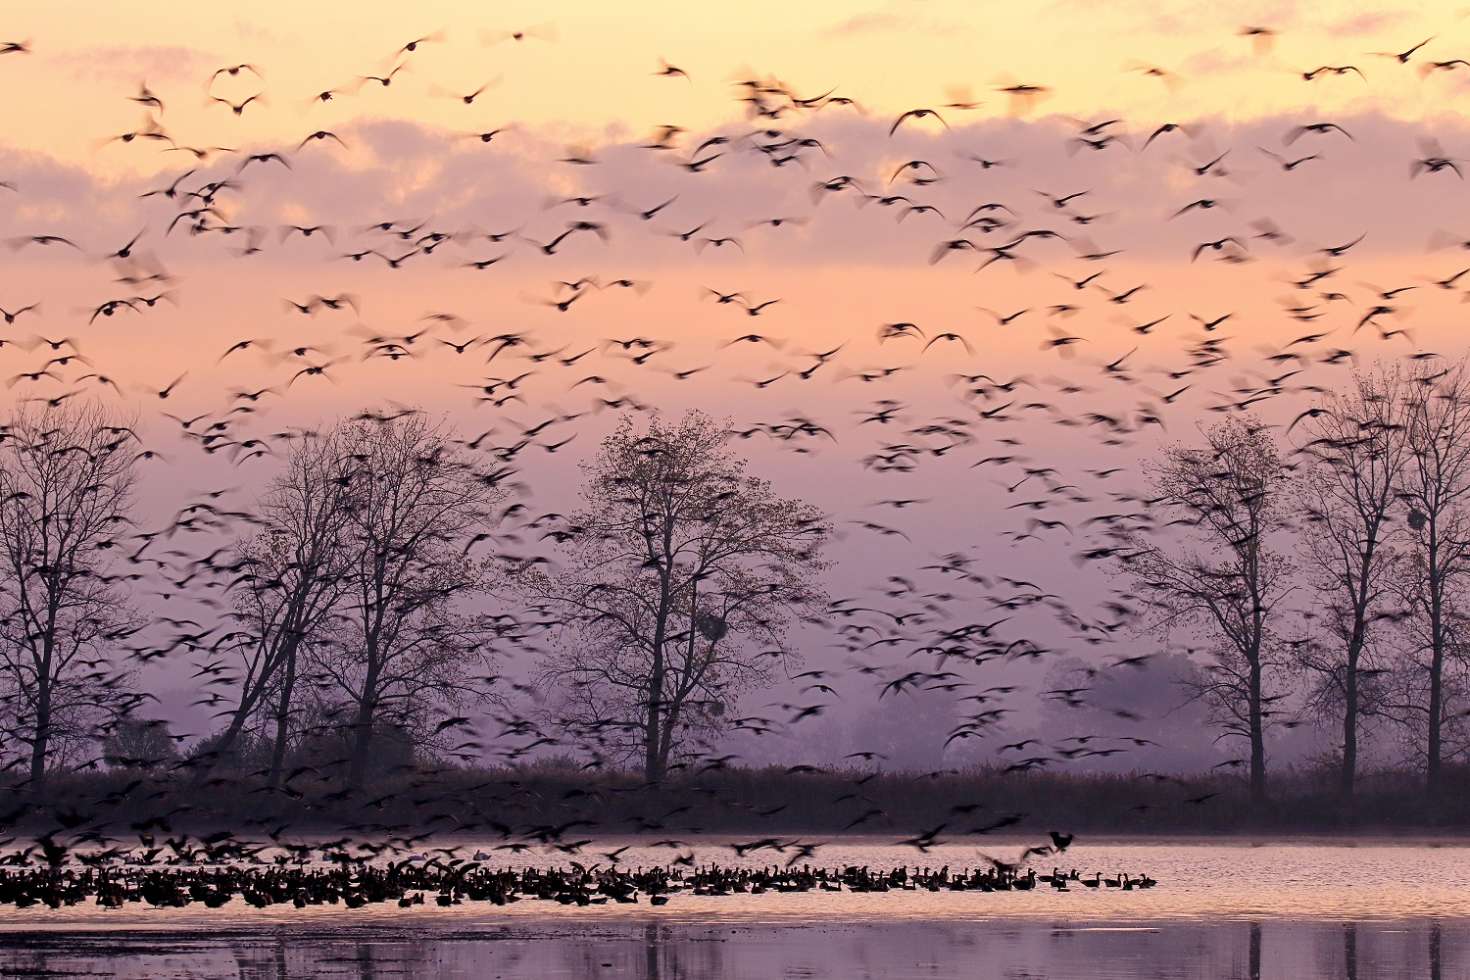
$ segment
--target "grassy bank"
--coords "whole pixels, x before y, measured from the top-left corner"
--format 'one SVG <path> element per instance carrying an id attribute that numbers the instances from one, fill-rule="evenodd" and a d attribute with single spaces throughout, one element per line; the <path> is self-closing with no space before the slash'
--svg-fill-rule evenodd
<path id="1" fill-rule="evenodd" d="M 271 788 L 258 774 L 222 773 L 208 777 L 122 770 L 54 777 L 39 800 L 15 784 L 0 787 L 0 817 L 10 834 L 99 831 L 126 839 L 137 834 L 219 829 L 256 834 L 285 827 L 287 833 L 340 831 L 354 835 L 480 834 L 520 841 L 545 826 L 566 840 L 641 833 L 683 839 L 700 834 L 892 835 L 895 840 L 940 826 L 942 839 L 1059 829 L 1093 835 L 1358 834 L 1384 832 L 1450 835 L 1470 832 L 1470 772 L 1455 770 L 1439 803 L 1431 806 L 1415 773 L 1387 772 L 1369 775 L 1350 804 L 1336 795 L 1329 778 L 1305 771 L 1277 775 L 1266 806 L 1252 804 L 1242 780 L 1224 776 L 1177 779 L 1147 774 L 1006 774 L 990 769 L 932 775 L 728 768 L 648 784 L 636 775 L 540 766 L 518 769 L 401 768 L 356 791 L 311 771 L 295 771 L 281 788 Z"/>

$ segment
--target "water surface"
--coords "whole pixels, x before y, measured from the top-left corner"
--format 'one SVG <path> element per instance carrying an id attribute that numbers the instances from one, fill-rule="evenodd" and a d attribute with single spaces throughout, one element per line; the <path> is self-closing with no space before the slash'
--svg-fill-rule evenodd
<path id="1" fill-rule="evenodd" d="M 504 908 L 482 903 L 398 909 L 397 905 L 254 909 L 236 900 L 222 909 L 0 909 L 0 976 L 163 977 L 641 977 L 646 978 L 903 977 L 1021 980 L 1028 978 L 1422 978 L 1470 980 L 1470 849 L 1455 841 L 1268 842 L 1098 841 L 1078 844 L 1057 861 L 1063 870 L 1148 873 L 1161 883 L 1148 891 L 1071 886 L 1067 892 L 958 893 L 914 891 L 673 897 L 668 905 L 565 906 L 527 899 Z M 924 854 L 881 840 L 853 838 L 830 843 L 816 852 L 820 865 L 969 867 L 979 860 L 975 846 L 943 845 Z M 650 848 L 645 841 L 603 841 L 576 859 L 592 865 L 602 852 L 627 845 L 623 865 L 666 863 L 677 853 L 726 864 L 784 864 L 784 856 L 765 850 L 738 859 L 725 842 L 705 840 L 690 848 Z M 567 854 L 489 852 L 495 841 L 448 840 L 466 858 L 479 849 L 505 865 L 565 864 Z M 1020 840 L 985 842 L 986 852 L 1012 858 Z"/>

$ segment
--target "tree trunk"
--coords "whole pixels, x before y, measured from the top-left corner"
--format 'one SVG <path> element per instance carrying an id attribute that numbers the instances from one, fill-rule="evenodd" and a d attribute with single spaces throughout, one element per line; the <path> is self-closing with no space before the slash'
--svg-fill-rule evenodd
<path id="1" fill-rule="evenodd" d="M 355 788 L 362 785 L 365 774 L 369 751 L 373 739 L 379 668 L 376 656 L 370 651 L 368 669 L 366 673 L 353 724 L 353 737 L 347 781 L 349 786 Z"/>
<path id="2" fill-rule="evenodd" d="M 1445 640 L 1443 627 L 1442 584 L 1438 562 L 1438 544 L 1435 527 L 1431 523 L 1428 553 L 1428 573 L 1429 579 L 1431 660 L 1429 673 L 1428 728 L 1426 767 L 1426 793 L 1432 801 L 1439 797 L 1441 777 L 1443 673 Z"/>
<path id="3" fill-rule="evenodd" d="M 659 770 L 661 777 L 667 770 L 669 759 L 675 739 L 675 730 L 678 725 L 682 701 L 676 701 L 669 704 L 664 713 L 665 719 L 661 729 L 661 743 L 659 749 Z"/>
<path id="4" fill-rule="evenodd" d="M 644 729 L 645 753 L 644 778 L 652 784 L 661 781 L 665 772 L 663 754 L 660 750 L 662 705 L 666 671 L 664 650 L 667 634 L 667 623 L 670 603 L 666 578 L 655 623 L 652 650 L 652 661 L 648 682 L 648 703 Z"/>
<path id="5" fill-rule="evenodd" d="M 215 747 L 216 756 L 210 768 L 224 761 L 236 744 L 249 714 L 241 705 L 232 718 L 230 724 L 220 737 Z"/>
<path id="6" fill-rule="evenodd" d="M 365 775 L 369 751 L 373 740 L 374 710 L 371 702 L 364 700 L 359 706 L 356 718 L 353 725 L 353 738 L 347 782 L 349 786 L 356 788 L 362 785 Z"/>
<path id="7" fill-rule="evenodd" d="M 653 662 L 649 679 L 647 716 L 645 730 L 645 779 L 650 783 L 662 781 L 664 773 L 663 754 L 660 750 L 661 728 L 662 693 L 665 680 L 665 670 L 662 635 L 655 637 Z M 664 632 L 661 625 L 657 633 Z"/>
<path id="8" fill-rule="evenodd" d="M 1360 714 L 1359 666 L 1367 637 L 1369 607 L 1372 600 L 1370 586 L 1377 546 L 1377 520 L 1384 518 L 1381 513 L 1369 531 L 1358 570 L 1357 587 L 1353 605 L 1353 621 L 1346 653 L 1346 676 L 1344 686 L 1343 746 L 1339 784 L 1340 793 L 1344 800 L 1351 801 L 1355 794 L 1358 751 L 1358 722 Z"/>
<path id="9" fill-rule="evenodd" d="M 661 779 L 667 770 L 682 709 L 688 695 L 688 689 L 676 691 L 666 705 L 661 695 L 659 699 L 663 715 L 659 730 L 660 735 L 657 756 L 657 778 Z M 696 583 L 691 588 L 688 617 L 685 656 L 686 671 L 693 670 L 694 658 L 698 635 L 697 614 L 698 587 Z M 660 673 L 666 673 L 666 667 L 660 657 Z M 660 679 L 660 692 L 663 685 Z"/>
<path id="10" fill-rule="evenodd" d="M 1262 673 L 1259 652 L 1250 662 L 1248 697 L 1249 710 L 1250 766 L 1250 800 L 1256 804 L 1264 804 L 1266 796 L 1266 766 L 1264 742 L 1264 721 L 1262 711 Z"/>
<path id="11" fill-rule="evenodd" d="M 214 758 L 198 768 L 195 775 L 195 783 L 202 782 L 219 766 L 227 761 L 228 757 L 239 741 L 240 734 L 253 711 L 264 689 L 263 680 L 242 691 L 240 703 L 235 710 L 227 727 L 220 736 L 214 747 Z"/>
<path id="12" fill-rule="evenodd" d="M 37 690 L 37 698 L 35 728 L 31 744 L 29 773 L 31 794 L 36 797 L 41 797 L 45 789 L 47 770 L 46 764 L 50 731 L 50 686 L 47 678 L 43 678 Z"/>
<path id="13" fill-rule="evenodd" d="M 1443 694 L 1443 640 L 1436 636 L 1433 648 L 1430 670 L 1430 684 L 1428 712 L 1428 739 L 1426 769 L 1426 791 L 1431 799 L 1437 799 L 1441 790 L 1441 774 Z"/>
<path id="14" fill-rule="evenodd" d="M 285 664 L 276 713 L 276 728 L 267 784 L 274 789 L 279 787 L 283 772 L 288 739 L 290 732 L 290 713 L 296 675 L 296 663 L 294 644 Z"/>
<path id="15" fill-rule="evenodd" d="M 1358 741 L 1357 737 L 1358 699 L 1359 701 L 1356 655 L 1352 655 L 1349 660 L 1344 695 L 1345 699 L 1343 745 L 1339 783 L 1340 792 L 1343 798 L 1349 800 L 1354 796 Z"/>
<path id="16" fill-rule="evenodd" d="M 1367 599 L 1361 596 L 1352 616 L 1352 631 L 1348 636 L 1348 654 L 1344 664 L 1347 675 L 1342 683 L 1342 764 L 1338 771 L 1338 793 L 1349 802 L 1357 788 L 1358 766 L 1358 715 L 1360 711 L 1358 688 L 1358 661 L 1363 660 L 1363 643 L 1368 631 L 1364 619 L 1367 613 Z M 1364 573 L 1364 583 L 1368 579 Z"/>

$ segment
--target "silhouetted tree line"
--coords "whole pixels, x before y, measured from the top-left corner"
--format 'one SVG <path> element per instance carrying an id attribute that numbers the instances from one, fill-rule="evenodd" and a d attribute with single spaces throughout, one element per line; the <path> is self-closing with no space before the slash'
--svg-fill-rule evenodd
<path id="1" fill-rule="evenodd" d="M 1191 693 L 1211 705 L 1222 735 L 1245 745 L 1250 795 L 1259 804 L 1267 795 L 1267 735 L 1273 727 L 1317 724 L 1337 730 L 1337 783 L 1340 796 L 1353 797 L 1367 733 L 1394 742 L 1390 753 L 1410 758 L 1422 771 L 1429 798 L 1443 800 L 1445 766 L 1470 746 L 1464 721 L 1470 713 L 1470 639 L 1465 618 L 1470 580 L 1470 380 L 1464 365 L 1446 367 L 1406 371 L 1396 366 L 1357 375 L 1344 390 L 1325 392 L 1282 431 L 1244 414 L 1204 429 L 1204 446 L 1172 446 L 1149 469 L 1155 513 L 1146 527 L 1120 527 L 1115 558 L 1131 575 L 1135 593 L 1146 605 L 1142 629 L 1178 646 L 1182 640 L 1206 658 L 1204 674 Z"/>
<path id="2" fill-rule="evenodd" d="M 145 664 L 176 649 L 203 655 L 195 673 L 203 705 L 219 708 L 222 728 L 192 748 L 198 774 L 248 758 L 278 787 L 293 742 L 337 742 L 346 781 L 356 786 L 387 743 L 445 744 L 449 729 L 432 727 L 435 711 L 485 697 L 473 674 L 490 661 L 482 643 L 491 630 L 484 617 L 466 610 L 466 600 L 485 591 L 491 576 L 468 555 L 462 540 L 490 521 L 505 489 L 481 477 L 446 432 L 417 413 L 356 418 L 323 433 L 305 432 L 253 513 L 195 504 L 166 531 L 136 532 L 131 509 L 136 452 L 128 426 L 111 424 L 96 408 L 20 412 L 8 427 L 0 469 L 0 538 L 4 608 L 0 618 L 0 686 L 7 739 L 25 748 L 26 787 L 40 794 L 51 769 L 104 741 L 108 763 L 131 767 L 173 756 L 161 722 L 140 722 L 136 711 L 152 694 L 136 689 L 127 662 Z M 169 598 L 196 599 L 191 589 L 218 591 L 216 625 L 172 613 L 173 603 L 155 621 L 176 631 L 164 649 L 127 643 L 150 624 L 135 612 L 129 586 L 145 577 L 141 571 L 115 571 L 112 556 L 126 549 L 128 568 L 170 567 L 149 555 L 180 529 L 236 533 L 230 543 L 191 563 Z"/>
<path id="3" fill-rule="evenodd" d="M 525 601 L 557 640 L 543 664 L 543 679 L 559 693 L 557 727 L 617 755 L 639 755 L 649 778 L 661 777 L 687 734 L 719 728 L 724 707 L 787 659 L 785 626 L 822 608 L 820 549 L 830 529 L 815 507 L 779 497 L 728 451 L 724 429 L 696 412 L 672 426 L 655 419 L 642 434 L 624 423 L 587 467 L 587 507 L 545 529 L 564 554 L 555 570 L 543 557 L 475 550 L 482 542 L 514 539 L 500 524 L 525 505 L 509 503 L 515 469 L 475 461 L 452 432 L 415 411 L 360 415 L 322 432 L 297 433 L 288 459 L 251 512 L 194 503 L 165 530 L 137 532 L 131 505 L 138 453 L 129 426 L 113 424 L 95 407 L 19 412 L 6 430 L 0 467 L 0 583 L 0 700 L 9 747 L 28 773 L 18 784 L 39 795 L 57 766 L 151 768 L 162 762 L 206 780 L 218 770 L 249 770 L 279 791 L 305 766 L 339 774 L 350 788 L 429 749 L 468 762 L 484 748 L 471 731 L 485 704 L 496 701 L 495 644 L 529 640 L 521 615 L 487 613 L 492 588 Z M 179 651 L 198 656 L 192 676 L 221 726 L 192 744 L 184 761 L 162 721 L 141 719 L 137 710 L 153 696 L 134 685 L 135 668 Z M 178 568 L 152 556 L 180 531 L 221 535 L 226 544 Z M 133 591 L 150 567 L 167 582 L 165 611 L 150 619 L 133 611 Z M 215 624 L 173 611 L 193 601 L 216 612 Z M 138 638 L 150 625 L 174 631 L 160 646 Z M 535 729 L 512 721 L 509 735 Z"/>
<path id="4" fill-rule="evenodd" d="M 551 746 L 583 750 L 586 771 L 637 765 L 647 786 L 725 767 L 728 758 L 693 765 L 691 752 L 730 728 L 736 701 L 798 662 L 786 635 L 792 624 L 820 625 L 830 608 L 820 585 L 831 524 L 814 506 L 779 496 L 730 451 L 728 431 L 700 413 L 619 426 L 584 467 L 583 507 L 530 522 L 558 555 L 518 554 L 503 522 L 517 511 L 515 469 L 473 456 L 448 427 L 412 410 L 363 414 L 320 432 L 298 432 L 283 466 L 250 512 L 195 502 L 162 531 L 138 531 L 133 512 L 137 448 L 130 428 L 90 406 L 17 411 L 0 442 L 0 715 L 13 784 L 40 797 L 56 773 L 105 767 L 222 786 L 228 772 L 258 777 L 269 792 L 300 797 L 302 785 L 335 778 L 351 791 L 442 759 L 473 767 L 486 757 L 473 725 L 500 696 L 497 651 L 510 644 L 539 651 L 540 719 L 502 712 L 503 734 L 525 740 L 505 758 L 526 765 Z M 1170 446 L 1149 468 L 1150 506 L 1107 525 L 1115 547 L 1102 550 L 1132 576 L 1127 622 L 1177 648 L 1181 638 L 1205 661 L 1186 692 L 1209 705 L 1222 738 L 1240 741 L 1251 801 L 1267 797 L 1267 735 L 1274 726 L 1329 725 L 1340 732 L 1336 793 L 1354 795 L 1366 736 L 1386 739 L 1421 768 L 1429 794 L 1442 800 L 1446 765 L 1465 752 L 1469 657 L 1464 618 L 1470 555 L 1470 382 L 1462 368 L 1362 374 L 1347 391 L 1327 392 L 1280 433 L 1243 413 L 1203 430 L 1203 446 Z M 152 695 L 136 685 L 137 668 L 182 649 L 198 656 L 192 677 L 220 725 L 191 744 L 140 712 Z M 154 557 L 180 531 L 222 538 L 221 547 L 178 565 Z M 167 580 L 164 612 L 142 616 L 135 592 L 150 566 Z M 173 613 L 177 601 L 213 610 L 217 623 Z M 166 625 L 173 635 L 162 645 L 139 634 Z"/>

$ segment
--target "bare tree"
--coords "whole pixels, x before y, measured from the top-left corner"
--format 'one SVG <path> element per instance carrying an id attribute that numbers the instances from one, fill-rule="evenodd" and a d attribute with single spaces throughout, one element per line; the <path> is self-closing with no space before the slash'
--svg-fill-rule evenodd
<path id="1" fill-rule="evenodd" d="M 483 618 L 460 611 L 461 600 L 488 590 L 491 567 L 467 558 L 471 536 L 493 525 L 493 507 L 505 494 L 494 479 L 481 479 L 448 434 L 418 413 L 344 423 L 337 435 L 339 453 L 354 466 L 345 482 L 349 499 L 341 546 L 345 554 L 347 593 L 319 642 L 312 641 L 313 680 L 321 692 L 340 703 L 350 736 L 348 782 L 361 784 L 376 734 L 383 725 L 422 729 L 430 707 L 484 694 L 471 675 L 471 667 L 489 667 Z"/>
<path id="2" fill-rule="evenodd" d="M 1448 368 L 1432 365 L 1410 380 L 1404 415 L 1407 454 L 1400 496 L 1408 510 L 1407 522 L 1413 547 L 1404 564 L 1400 587 L 1403 600 L 1416 617 L 1409 624 L 1414 641 L 1408 653 L 1408 670 L 1423 677 L 1409 680 L 1408 689 L 1422 691 L 1422 699 L 1401 702 L 1400 708 L 1423 733 L 1426 788 L 1432 798 L 1440 793 L 1444 750 L 1445 707 L 1448 661 L 1462 645 L 1456 642 L 1457 600 L 1470 571 L 1470 453 L 1470 377 L 1464 363 Z"/>
<path id="3" fill-rule="evenodd" d="M 273 725 L 270 784 L 278 783 L 289 741 L 303 645 L 318 635 L 348 586 L 348 561 L 343 539 L 349 519 L 350 482 L 357 468 L 334 435 L 306 434 L 295 445 L 284 470 L 273 482 L 258 511 L 259 530 L 238 544 L 240 573 L 233 579 L 235 629 L 232 647 L 240 662 L 234 677 L 238 697 L 223 734 L 212 749 L 227 760 L 246 725 L 257 719 Z"/>
<path id="4" fill-rule="evenodd" d="M 728 703 L 743 689 L 769 681 L 773 663 L 790 658 L 785 632 L 793 617 L 819 609 L 825 598 L 817 579 L 826 566 L 820 554 L 831 528 L 815 506 L 777 496 L 768 483 L 745 473 L 745 464 L 728 450 L 728 432 L 701 413 L 689 413 L 675 426 L 655 417 L 640 434 L 628 418 L 606 439 L 598 456 L 585 464 L 584 507 L 570 517 L 558 570 L 529 576 L 526 584 L 535 601 L 564 620 L 561 642 L 544 663 L 543 680 L 564 692 L 568 717 L 582 732 L 601 732 L 615 750 L 641 759 L 647 779 L 660 780 L 682 739 L 692 731 L 718 725 Z"/>
<path id="5" fill-rule="evenodd" d="M 1206 430 L 1204 448 L 1170 447 L 1161 461 L 1149 468 L 1154 498 L 1168 519 L 1157 524 L 1187 527 L 1184 541 L 1159 541 L 1162 531 L 1134 534 L 1123 557 L 1138 592 L 1151 606 L 1150 626 L 1162 634 L 1183 626 L 1198 629 L 1207 641 L 1211 659 L 1193 692 L 1213 706 L 1225 736 L 1242 738 L 1249 744 L 1249 790 L 1254 801 L 1263 801 L 1267 790 L 1265 736 L 1277 696 L 1268 690 L 1272 675 L 1280 666 L 1274 614 L 1291 590 L 1292 566 L 1278 539 L 1290 528 L 1288 489 L 1293 479 L 1264 426 L 1249 419 L 1230 419 Z"/>
<path id="6" fill-rule="evenodd" d="M 137 704 L 110 659 L 113 646 L 142 627 L 117 580 L 108 573 L 109 557 L 128 520 L 135 478 L 131 429 L 117 424 L 98 406 L 20 410 L 11 418 L 0 452 L 0 704 L 6 713 L 8 730 L 27 749 L 31 791 L 41 793 L 52 753 L 70 743 L 94 737 L 97 724 Z"/>
<path id="7" fill-rule="evenodd" d="M 1360 720 L 1379 705 L 1382 686 L 1373 682 L 1385 672 L 1373 659 L 1373 627 L 1394 612 L 1384 606 L 1391 595 L 1394 522 L 1391 512 L 1396 505 L 1407 450 L 1405 437 L 1403 387 L 1396 369 L 1372 376 L 1357 376 L 1348 391 L 1327 393 L 1302 428 L 1308 437 L 1301 450 L 1312 462 L 1301 483 L 1306 533 L 1301 537 L 1308 575 L 1319 602 L 1308 618 L 1322 620 L 1328 638 L 1324 642 L 1312 639 L 1294 644 L 1300 664 L 1317 679 L 1309 703 L 1325 713 L 1340 712 L 1342 734 L 1339 789 L 1344 798 L 1353 796 L 1358 762 Z"/>

